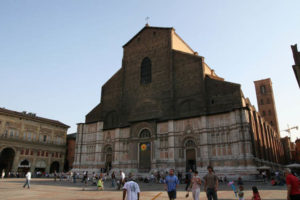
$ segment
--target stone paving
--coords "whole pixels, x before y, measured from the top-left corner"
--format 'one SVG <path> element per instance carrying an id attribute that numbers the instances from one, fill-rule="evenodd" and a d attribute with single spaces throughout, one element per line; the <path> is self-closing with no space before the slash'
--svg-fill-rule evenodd
<path id="1" fill-rule="evenodd" d="M 83 184 L 79 182 L 75 184 L 65 181 L 58 181 L 54 182 L 53 179 L 32 179 L 30 189 L 24 188 L 22 187 L 25 181 L 23 178 L 18 179 L 15 178 L 7 179 L 0 180 L 0 200 L 39 200 L 39 199 L 46 200 L 86 200 L 90 199 L 113 200 L 122 199 L 122 191 L 117 191 L 113 188 L 110 187 L 110 181 L 106 182 L 104 191 L 97 191 L 95 186 L 88 185 L 83 191 Z M 263 200 L 281 200 L 286 199 L 286 186 L 271 186 L 265 183 L 257 183 L 255 184 L 259 189 L 260 193 Z M 157 197 L 156 200 L 168 200 L 166 192 L 162 190 L 164 188 L 162 184 L 150 184 L 140 183 L 141 191 L 141 200 L 152 200 L 158 193 L 163 193 Z M 224 184 L 221 184 L 218 192 L 218 196 L 220 200 L 236 199 L 230 187 Z M 186 192 L 184 190 L 185 185 L 181 184 L 178 189 L 177 200 L 184 199 L 192 200 L 192 197 L 186 198 L 185 197 Z M 251 199 L 252 194 L 251 187 L 254 183 L 245 183 L 245 200 Z M 201 192 L 200 196 L 200 200 L 206 200 L 205 192 Z"/>

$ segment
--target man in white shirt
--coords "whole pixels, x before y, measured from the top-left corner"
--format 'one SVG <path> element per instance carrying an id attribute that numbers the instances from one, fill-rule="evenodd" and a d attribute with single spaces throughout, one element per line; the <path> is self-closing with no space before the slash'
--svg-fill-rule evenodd
<path id="1" fill-rule="evenodd" d="M 126 182 L 123 188 L 123 200 L 125 200 L 126 195 L 127 193 L 127 197 L 126 200 L 139 200 L 139 197 L 140 189 L 138 184 L 132 180 L 131 181 L 131 177 L 127 178 L 129 179 L 126 178 L 125 180 Z"/>
<path id="2" fill-rule="evenodd" d="M 118 186 L 118 189 L 119 191 L 124 184 L 125 182 L 125 174 L 121 169 L 120 171 L 120 178 Z"/>
<path id="3" fill-rule="evenodd" d="M 24 189 L 27 184 L 29 190 L 30 186 L 31 174 L 31 173 L 29 170 L 26 174 L 26 181 L 23 187 Z"/>

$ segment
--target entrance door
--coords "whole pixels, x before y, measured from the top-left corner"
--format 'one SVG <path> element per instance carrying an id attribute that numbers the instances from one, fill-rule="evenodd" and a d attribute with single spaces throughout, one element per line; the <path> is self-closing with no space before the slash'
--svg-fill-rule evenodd
<path id="1" fill-rule="evenodd" d="M 187 149 L 186 152 L 186 171 L 189 171 L 191 168 L 194 172 L 196 169 L 196 154 L 195 149 Z"/>
<path id="2" fill-rule="evenodd" d="M 0 155 L 0 170 L 1 174 L 3 169 L 4 170 L 6 175 L 9 173 L 7 172 L 11 172 L 12 167 L 14 159 L 15 153 L 13 149 L 9 148 L 4 148 L 6 149 L 3 149 Z"/>
<path id="3" fill-rule="evenodd" d="M 151 168 L 151 143 L 149 142 L 144 142 L 139 144 L 139 168 L 140 172 L 149 172 Z"/>
<path id="4" fill-rule="evenodd" d="M 106 157 L 106 163 L 105 164 L 106 172 L 111 170 L 112 166 L 112 154 L 107 154 Z"/>

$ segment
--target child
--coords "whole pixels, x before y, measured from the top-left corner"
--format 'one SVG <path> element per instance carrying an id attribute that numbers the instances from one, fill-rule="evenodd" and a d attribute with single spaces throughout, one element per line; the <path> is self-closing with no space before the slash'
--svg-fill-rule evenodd
<path id="1" fill-rule="evenodd" d="M 244 189 L 242 185 L 239 186 L 239 190 L 238 194 L 239 200 L 244 200 L 244 194 L 243 189 Z"/>
<path id="2" fill-rule="evenodd" d="M 252 200 L 261 200 L 258 190 L 256 186 L 254 186 L 252 187 L 253 193 L 253 195 Z"/>
<path id="3" fill-rule="evenodd" d="M 100 177 L 98 181 L 97 187 L 98 185 L 98 190 L 103 190 L 104 188 L 102 177 Z"/>

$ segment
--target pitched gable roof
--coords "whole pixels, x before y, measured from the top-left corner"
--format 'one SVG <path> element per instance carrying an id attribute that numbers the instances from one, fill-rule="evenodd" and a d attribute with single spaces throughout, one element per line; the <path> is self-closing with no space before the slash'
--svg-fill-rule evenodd
<path id="1" fill-rule="evenodd" d="M 160 29 L 171 30 L 175 28 L 171 27 L 156 27 L 150 26 L 146 24 L 144 28 L 143 28 L 132 38 L 125 44 L 124 43 L 123 48 L 125 47 L 129 44 L 139 35 L 140 35 L 140 33 L 147 29 Z"/>

